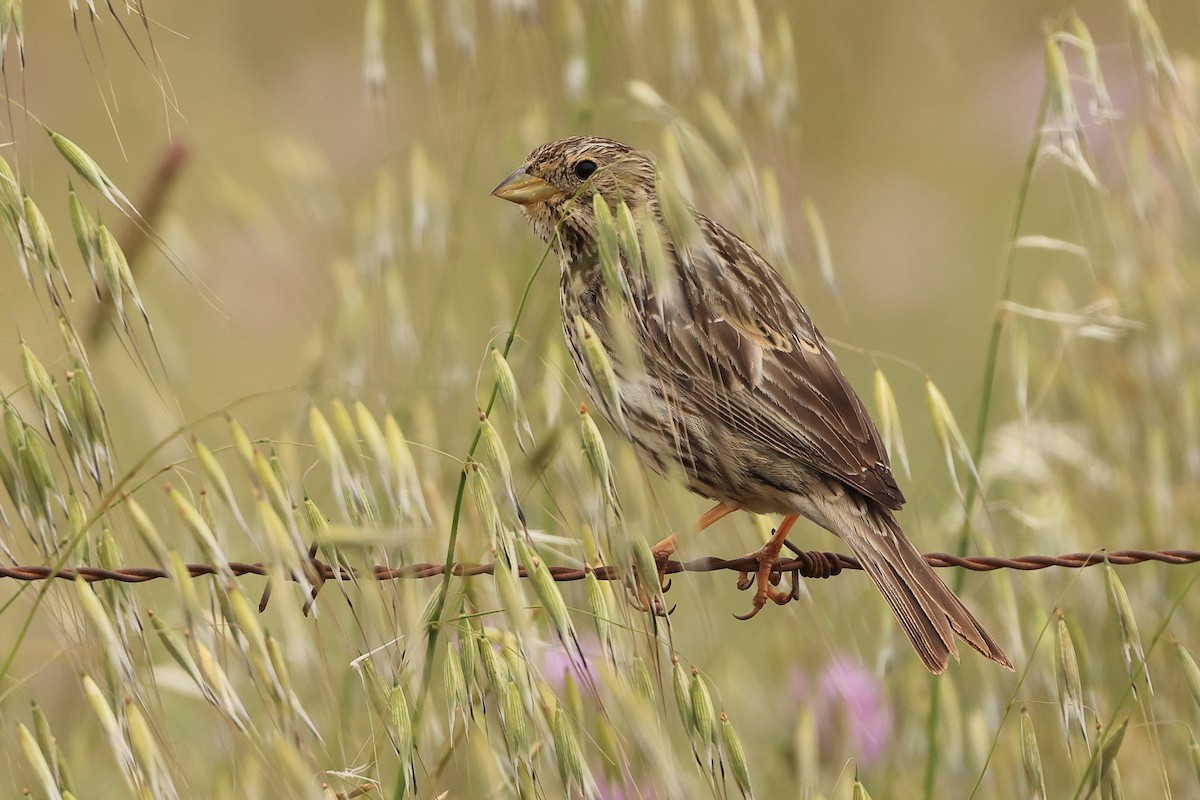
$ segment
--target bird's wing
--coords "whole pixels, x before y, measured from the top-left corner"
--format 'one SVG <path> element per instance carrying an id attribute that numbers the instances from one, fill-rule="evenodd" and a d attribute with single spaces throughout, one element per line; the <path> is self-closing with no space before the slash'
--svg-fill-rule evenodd
<path id="1" fill-rule="evenodd" d="M 653 371 L 670 364 L 674 391 L 684 391 L 689 401 L 759 447 L 769 448 L 814 470 L 845 482 L 888 508 L 899 509 L 905 500 L 892 476 L 888 456 L 874 424 L 810 318 L 775 270 L 749 245 L 719 225 L 697 214 L 708 247 L 693 247 L 674 253 L 681 290 L 676 302 L 643 320 L 643 334 L 657 343 L 650 347 L 659 361 Z"/>

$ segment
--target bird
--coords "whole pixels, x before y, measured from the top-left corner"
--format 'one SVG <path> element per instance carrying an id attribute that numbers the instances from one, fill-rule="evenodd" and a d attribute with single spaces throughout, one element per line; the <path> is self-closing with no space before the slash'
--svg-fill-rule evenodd
<path id="1" fill-rule="evenodd" d="M 749 244 L 687 203 L 661 175 L 651 154 L 599 136 L 572 136 L 540 145 L 491 194 L 519 205 L 538 236 L 556 250 L 560 264 L 560 302 L 566 342 L 590 402 L 654 472 L 682 475 L 692 491 L 717 502 L 693 526 L 698 532 L 737 510 L 783 516 L 770 538 L 754 555 L 756 588 L 749 620 L 770 600 L 783 605 L 790 597 L 770 585 L 773 565 L 794 523 L 802 516 L 838 536 L 851 550 L 891 608 L 925 667 L 938 674 L 959 657 L 956 636 L 990 660 L 1014 669 L 1001 647 L 927 564 L 894 516 L 904 503 L 879 432 L 811 318 L 779 273 Z M 679 544 L 674 534 L 652 548 L 660 569 Z M 599 343 L 611 372 L 597 369 L 588 348 Z M 741 589 L 750 586 L 749 574 L 743 574 Z"/>

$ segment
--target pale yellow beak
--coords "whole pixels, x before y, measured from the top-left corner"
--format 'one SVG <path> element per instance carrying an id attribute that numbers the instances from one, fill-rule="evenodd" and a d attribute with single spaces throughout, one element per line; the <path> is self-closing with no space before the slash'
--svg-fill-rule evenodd
<path id="1" fill-rule="evenodd" d="M 556 189 L 540 178 L 530 175 L 522 166 L 512 173 L 493 190 L 491 194 L 499 198 L 521 205 L 525 205 L 545 199 L 556 193 Z"/>

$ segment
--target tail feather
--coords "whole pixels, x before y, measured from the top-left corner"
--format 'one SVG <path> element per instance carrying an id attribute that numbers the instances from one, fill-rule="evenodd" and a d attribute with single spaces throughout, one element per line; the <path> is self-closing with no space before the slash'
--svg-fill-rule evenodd
<path id="1" fill-rule="evenodd" d="M 955 634 L 986 657 L 1012 670 L 1013 666 L 1000 647 L 960 600 L 937 576 L 904 533 L 889 510 L 873 505 L 865 516 L 856 515 L 836 531 L 855 554 L 863 568 L 879 589 L 901 623 L 912 645 L 928 669 L 935 674 L 946 670 L 950 655 L 958 660 Z"/>

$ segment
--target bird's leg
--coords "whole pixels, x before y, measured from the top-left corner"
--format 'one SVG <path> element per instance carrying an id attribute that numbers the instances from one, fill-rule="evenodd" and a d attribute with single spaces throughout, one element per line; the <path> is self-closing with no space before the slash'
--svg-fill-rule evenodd
<path id="1" fill-rule="evenodd" d="M 661 593 L 669 589 L 670 585 L 665 578 L 666 564 L 677 548 L 679 540 L 678 535 L 673 534 L 660 541 L 651 548 L 658 570 L 658 585 Z M 697 533 L 701 532 L 716 522 L 739 509 L 741 505 L 722 502 L 717 503 L 698 518 L 692 529 Z M 660 612 L 658 598 L 651 599 L 646 597 L 644 592 L 637 587 L 633 587 L 634 595 L 634 605 L 644 611 L 654 609 L 656 613 Z"/>
<path id="2" fill-rule="evenodd" d="M 789 532 L 799 515 L 786 515 L 767 543 L 752 555 L 758 562 L 756 573 L 757 586 L 751 611 L 743 615 L 735 615 L 736 619 L 747 620 L 755 616 L 769 599 L 777 604 L 781 605 L 791 600 L 791 593 L 778 591 L 772 588 L 770 580 L 775 561 Z M 750 584 L 749 573 L 742 572 L 738 582 L 738 589 L 746 589 Z"/>
<path id="3" fill-rule="evenodd" d="M 693 528 L 696 533 L 701 532 L 716 522 L 739 509 L 740 505 L 726 503 L 722 501 L 717 503 L 702 515 L 698 519 Z M 664 575 L 662 571 L 666 562 L 678 547 L 678 535 L 672 534 L 654 545 L 651 550 L 659 567 L 660 583 Z"/>

